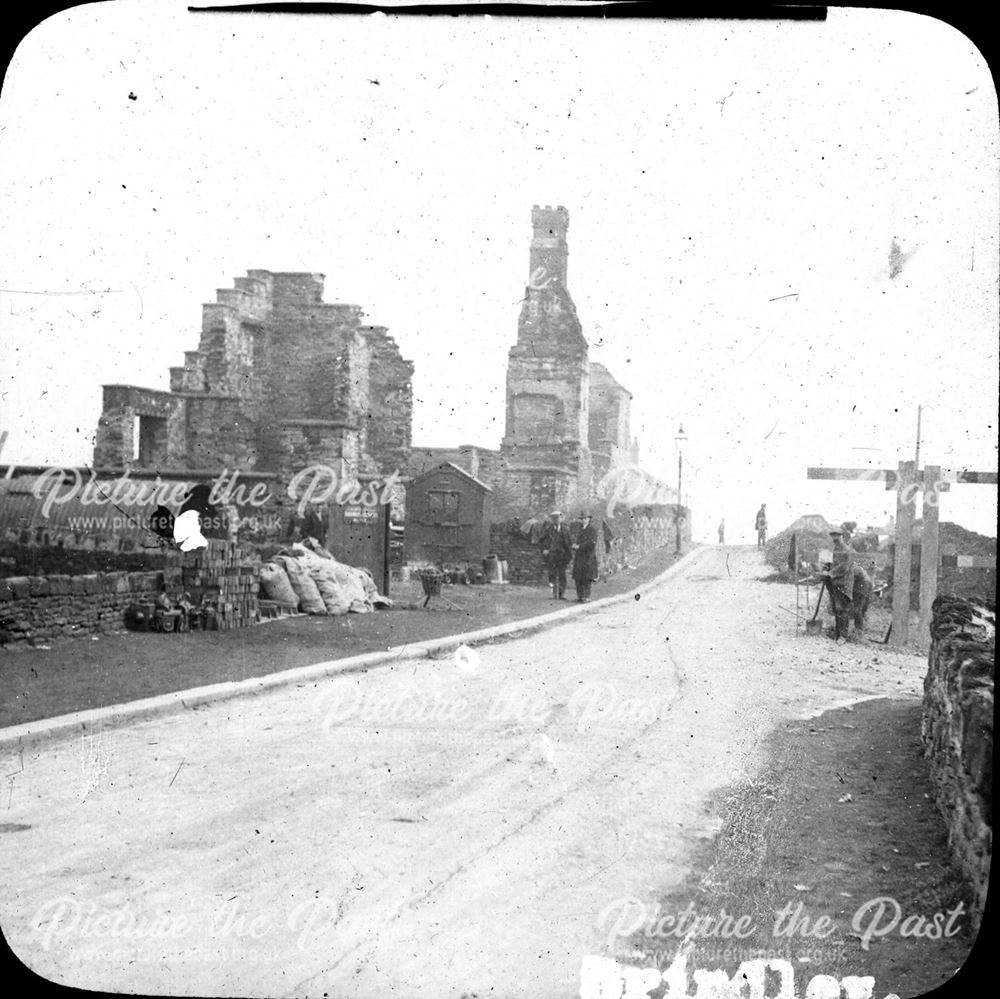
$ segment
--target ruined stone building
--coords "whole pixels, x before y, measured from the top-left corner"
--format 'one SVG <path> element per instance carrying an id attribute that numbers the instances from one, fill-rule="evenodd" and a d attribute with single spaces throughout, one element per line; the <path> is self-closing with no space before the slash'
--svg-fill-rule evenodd
<path id="1" fill-rule="evenodd" d="M 202 328 L 198 348 L 185 352 L 183 366 L 171 368 L 169 392 L 121 384 L 106 385 L 93 458 L 96 468 L 218 473 L 222 469 L 272 473 L 282 482 L 312 464 L 325 464 L 343 473 L 388 475 L 407 464 L 411 440 L 413 368 L 383 327 L 364 324 L 360 306 L 323 303 L 323 274 L 250 271 L 202 307 Z"/>
<path id="2" fill-rule="evenodd" d="M 589 361 L 589 348 L 567 283 L 569 214 L 565 207 L 533 206 L 531 219 L 533 230 L 529 254 L 528 281 L 518 322 L 517 340 L 508 353 L 505 430 L 499 451 L 464 444 L 454 448 L 414 448 L 411 467 L 418 472 L 437 461 L 452 461 L 489 484 L 495 489 L 494 510 L 499 515 L 538 513 L 591 500 L 594 486 L 614 463 L 637 463 L 637 447 L 630 434 L 630 395 L 603 365 Z"/>

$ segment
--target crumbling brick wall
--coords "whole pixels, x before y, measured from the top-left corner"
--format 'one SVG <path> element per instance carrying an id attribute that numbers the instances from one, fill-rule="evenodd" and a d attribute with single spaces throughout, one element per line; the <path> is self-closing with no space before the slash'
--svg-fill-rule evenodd
<path id="1" fill-rule="evenodd" d="M 934 601 L 928 671 L 925 679 L 922 736 L 939 807 L 947 825 L 949 850 L 971 887 L 973 929 L 978 928 L 986 896 L 992 852 L 992 783 L 995 617 L 992 609 L 960 597 L 940 596 Z"/>

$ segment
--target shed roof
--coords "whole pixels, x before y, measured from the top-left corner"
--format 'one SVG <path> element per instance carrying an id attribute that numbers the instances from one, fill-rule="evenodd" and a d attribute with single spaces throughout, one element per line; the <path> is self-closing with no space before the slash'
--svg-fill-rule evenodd
<path id="1" fill-rule="evenodd" d="M 449 461 L 445 461 L 427 469 L 413 478 L 413 485 L 417 485 L 421 480 L 443 469 L 447 469 L 455 471 L 459 473 L 466 479 L 484 491 L 488 492 L 492 492 L 492 488 L 488 485 L 458 465 Z"/>

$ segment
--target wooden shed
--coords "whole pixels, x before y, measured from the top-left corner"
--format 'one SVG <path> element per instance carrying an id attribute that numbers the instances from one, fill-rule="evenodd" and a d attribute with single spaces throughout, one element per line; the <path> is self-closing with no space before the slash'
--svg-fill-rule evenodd
<path id="1" fill-rule="evenodd" d="M 457 465 L 450 462 L 444 462 L 414 478 L 407 488 L 407 508 L 405 538 L 405 552 L 408 561 L 426 561 L 445 564 L 479 563 L 489 552 L 492 491 L 490 487 Z"/>

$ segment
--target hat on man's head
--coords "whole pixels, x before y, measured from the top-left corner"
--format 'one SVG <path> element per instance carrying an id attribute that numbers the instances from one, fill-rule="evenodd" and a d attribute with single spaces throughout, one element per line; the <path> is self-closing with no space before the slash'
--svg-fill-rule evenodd
<path id="1" fill-rule="evenodd" d="M 557 510 L 552 510 L 550 516 L 554 517 L 561 516 L 561 511 Z"/>
<path id="2" fill-rule="evenodd" d="M 838 537 L 843 535 L 843 531 L 839 530 L 835 530 L 830 532 L 829 532 L 831 537 Z"/>

